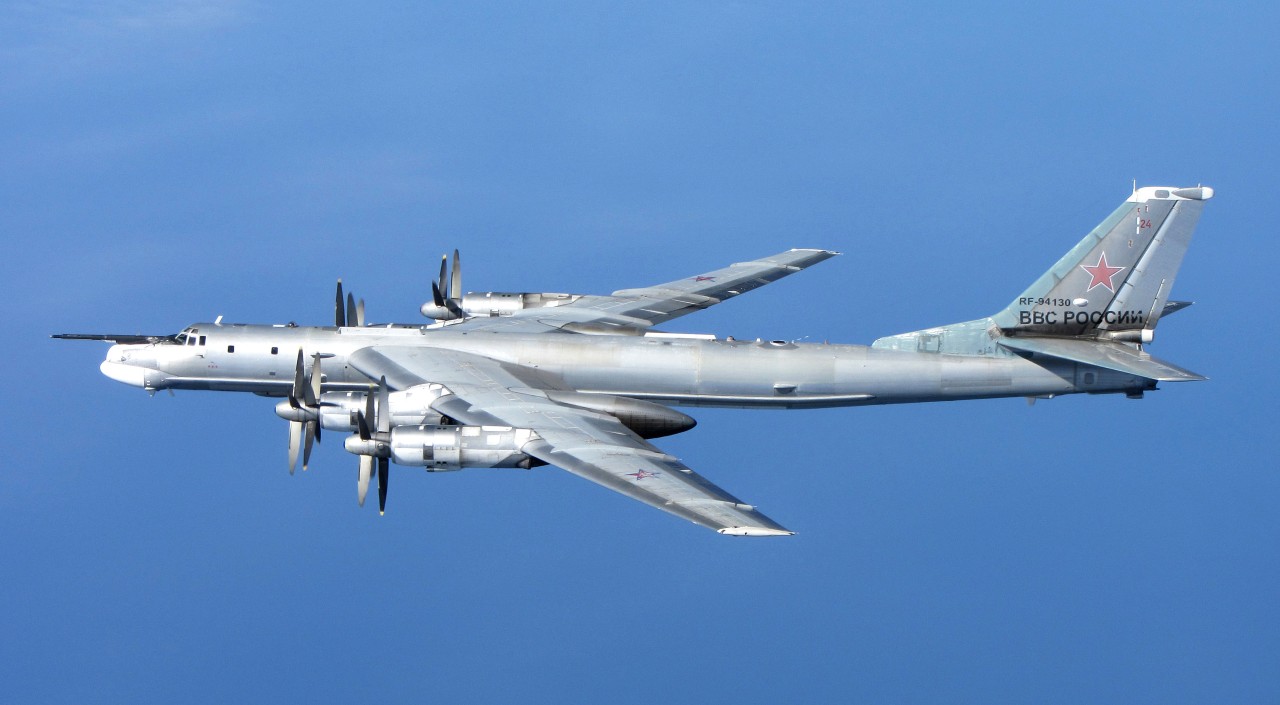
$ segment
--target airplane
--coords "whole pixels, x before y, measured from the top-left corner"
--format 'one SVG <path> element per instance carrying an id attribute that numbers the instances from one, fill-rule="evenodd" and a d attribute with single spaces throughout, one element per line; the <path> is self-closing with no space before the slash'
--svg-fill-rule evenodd
<path id="1" fill-rule="evenodd" d="M 304 470 L 323 431 L 348 434 L 343 448 L 358 456 L 357 500 L 363 506 L 371 481 L 377 485 L 379 512 L 385 513 L 390 464 L 424 468 L 429 472 L 552 465 L 724 535 L 779 536 L 793 533 L 649 442 L 694 428 L 696 420 L 673 407 L 820 408 L 1010 397 L 1049 398 L 1066 394 L 1120 394 L 1137 399 L 1160 383 L 1207 379 L 1147 353 L 1159 319 L 1191 305 L 1168 296 L 1211 187 L 1136 187 L 1131 196 L 1004 309 L 984 318 L 879 338 L 869 346 L 734 338 L 658 331 L 655 326 L 720 303 L 838 255 L 824 249 L 795 249 L 655 286 L 618 290 L 607 296 L 551 293 L 462 293 L 460 257 L 445 258 L 422 313 L 431 324 L 371 324 L 364 321 L 364 304 L 337 284 L 333 326 L 196 323 L 173 335 L 58 334 L 51 337 L 113 342 L 99 369 L 113 380 L 144 389 L 235 391 L 280 398 L 275 413 L 289 422 L 288 461 L 293 474 L 300 454 Z"/>

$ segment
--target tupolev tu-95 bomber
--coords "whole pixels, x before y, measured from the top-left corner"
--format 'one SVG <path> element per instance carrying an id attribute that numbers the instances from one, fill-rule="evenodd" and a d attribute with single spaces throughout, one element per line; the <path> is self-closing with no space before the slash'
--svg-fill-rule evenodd
<path id="1" fill-rule="evenodd" d="M 333 326 L 195 323 L 175 335 L 60 334 L 54 338 L 113 341 L 100 370 L 109 378 L 150 391 L 168 389 L 248 392 L 281 399 L 274 410 L 289 423 L 288 464 L 307 468 L 314 443 L 327 433 L 346 433 L 344 448 L 358 457 L 357 496 L 362 506 L 371 483 L 376 483 L 380 513 L 385 510 L 390 464 L 424 468 L 429 472 L 552 465 L 724 535 L 769 536 L 793 533 L 650 443 L 653 439 L 690 430 L 696 421 L 674 407 L 815 408 L 1012 397 L 1043 398 L 1076 393 L 1118 393 L 1137 399 L 1160 383 L 1206 379 L 1145 352 L 1160 319 L 1191 304 L 1168 297 L 1210 188 L 1141 187 L 1005 308 L 985 318 L 880 338 L 870 346 L 750 340 L 657 331 L 656 326 L 758 288 L 839 254 L 821 249 L 796 249 L 655 286 L 618 290 L 607 296 L 547 293 L 463 293 L 459 257 L 445 258 L 422 311 L 430 324 L 368 324 L 362 305 L 338 283 Z"/>

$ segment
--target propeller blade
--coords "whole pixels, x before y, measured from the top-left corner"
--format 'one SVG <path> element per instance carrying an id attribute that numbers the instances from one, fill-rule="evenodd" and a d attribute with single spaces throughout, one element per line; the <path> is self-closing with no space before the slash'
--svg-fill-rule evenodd
<path id="1" fill-rule="evenodd" d="M 355 301 L 353 294 L 348 291 L 347 298 L 347 304 L 346 326 L 350 327 L 354 327 L 359 325 L 357 321 L 357 315 Z"/>
<path id="2" fill-rule="evenodd" d="M 312 421 L 302 423 L 304 434 L 304 438 L 302 458 L 302 468 L 305 472 L 308 468 L 309 460 L 315 438 L 315 433 L 317 426 L 316 422 Z"/>
<path id="3" fill-rule="evenodd" d="M 315 355 L 310 373 L 309 384 L 304 389 L 305 396 L 303 398 L 307 406 L 314 408 L 318 406 L 318 401 L 321 391 L 323 377 L 321 373 L 321 356 Z M 301 362 L 301 349 L 299 359 Z M 298 386 L 295 380 L 295 387 Z"/>
<path id="4" fill-rule="evenodd" d="M 461 303 L 463 295 L 461 280 L 460 257 L 459 251 L 455 249 L 453 255 L 453 263 L 450 287 L 450 298 L 457 303 Z"/>
<path id="5" fill-rule="evenodd" d="M 447 263 L 448 261 L 447 256 L 442 256 L 442 258 L 438 280 L 438 290 L 447 298 L 449 291 L 449 286 L 447 278 Z M 444 305 L 441 301 L 437 300 L 437 305 Z"/>
<path id="6" fill-rule="evenodd" d="M 339 277 L 337 284 L 335 303 L 335 322 L 338 327 L 343 327 L 346 322 L 342 281 Z"/>
<path id="7" fill-rule="evenodd" d="M 373 474 L 374 464 L 374 457 L 362 455 L 359 458 L 358 485 L 358 504 L 362 507 L 368 492 L 370 481 Z"/>
<path id="8" fill-rule="evenodd" d="M 437 283 L 432 282 L 432 293 L 434 306 L 442 308 L 445 307 L 445 300 L 441 290 Z"/>
<path id="9" fill-rule="evenodd" d="M 357 302 L 356 312 L 357 316 L 356 325 L 362 328 L 365 324 L 365 301 L 361 299 Z"/>
<path id="10" fill-rule="evenodd" d="M 389 459 L 380 457 L 377 460 L 378 491 L 379 495 L 379 509 L 380 515 L 384 515 L 386 502 L 387 487 L 389 476 Z"/>
<path id="11" fill-rule="evenodd" d="M 288 448 L 289 456 L 289 471 L 291 475 L 295 472 L 301 440 L 303 423 L 295 421 L 289 421 L 289 444 Z"/>
<path id="12" fill-rule="evenodd" d="M 289 404 L 295 408 L 299 407 L 299 400 L 304 397 L 304 375 L 303 352 L 299 348 L 295 371 L 295 375 L 293 385 L 289 399 Z"/>
<path id="13" fill-rule="evenodd" d="M 357 429 L 359 436 L 362 440 L 369 440 L 372 432 L 369 423 L 375 414 L 374 400 L 372 391 L 366 397 L 366 407 L 364 412 L 357 414 Z"/>
<path id="14" fill-rule="evenodd" d="M 390 425 L 389 390 L 387 386 L 385 376 L 382 376 L 379 381 L 378 396 L 378 408 L 374 424 L 379 433 L 390 433 Z"/>

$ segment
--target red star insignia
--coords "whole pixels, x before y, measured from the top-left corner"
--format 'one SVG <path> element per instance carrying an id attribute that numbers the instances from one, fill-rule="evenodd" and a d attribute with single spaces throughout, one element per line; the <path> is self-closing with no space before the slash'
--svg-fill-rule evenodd
<path id="1" fill-rule="evenodd" d="M 1098 263 L 1092 266 L 1082 265 L 1080 267 L 1091 275 L 1091 280 L 1086 290 L 1086 292 L 1098 286 L 1103 286 L 1114 293 L 1115 290 L 1112 283 L 1113 277 L 1117 274 L 1123 271 L 1126 267 L 1117 267 L 1109 266 L 1105 253 L 1101 253 Z"/>
<path id="2" fill-rule="evenodd" d="M 695 282 L 711 281 L 715 281 L 717 277 L 701 276 L 695 277 Z"/>
<path id="3" fill-rule="evenodd" d="M 634 477 L 637 481 L 656 476 L 658 474 L 653 472 L 642 469 L 640 469 L 634 473 L 629 473 L 626 475 Z"/>

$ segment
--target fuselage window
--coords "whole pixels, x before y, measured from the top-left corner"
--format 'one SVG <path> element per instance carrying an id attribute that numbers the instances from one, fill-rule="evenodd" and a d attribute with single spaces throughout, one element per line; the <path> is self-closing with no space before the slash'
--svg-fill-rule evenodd
<path id="1" fill-rule="evenodd" d="M 200 336 L 199 337 L 199 342 L 198 344 L 203 347 L 206 343 L 206 336 L 202 335 Z"/>
<path id="2" fill-rule="evenodd" d="M 277 355 L 278 353 L 278 347 L 272 347 L 271 350 L 271 354 L 273 355 Z"/>
<path id="3" fill-rule="evenodd" d="M 230 353 L 234 353 L 235 349 L 234 345 L 228 345 L 227 348 L 227 352 Z"/>

